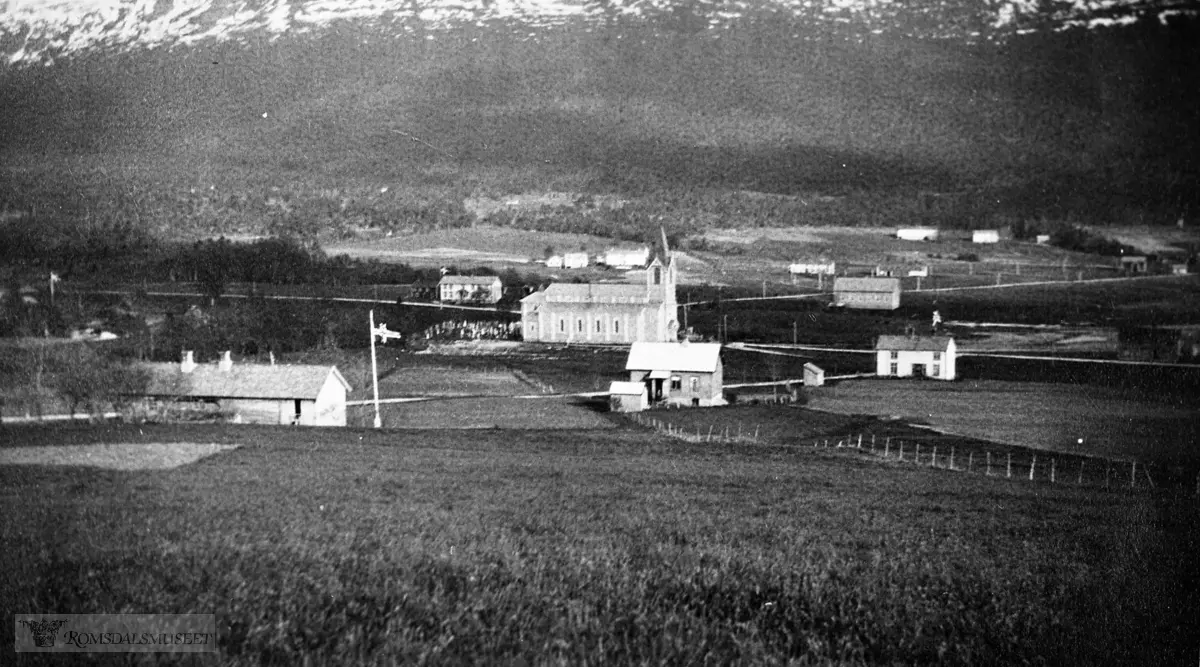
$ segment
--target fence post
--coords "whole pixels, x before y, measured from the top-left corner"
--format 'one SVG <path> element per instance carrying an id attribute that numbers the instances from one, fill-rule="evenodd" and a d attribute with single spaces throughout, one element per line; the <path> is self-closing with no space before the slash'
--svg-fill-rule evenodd
<path id="1" fill-rule="evenodd" d="M 757 424 L 756 427 L 754 438 L 754 442 L 758 442 L 759 431 L 759 427 Z"/>
<path id="2" fill-rule="evenodd" d="M 991 476 L 991 455 L 989 450 L 986 455 L 986 476 Z"/>
<path id="3" fill-rule="evenodd" d="M 1083 480 L 1084 468 L 1086 459 L 1081 459 L 1079 471 L 1077 481 L 1077 485 L 1082 485 Z"/>
<path id="4" fill-rule="evenodd" d="M 1107 491 L 1110 487 L 1111 469 L 1111 461 L 1106 461 L 1105 478 L 1105 488 Z"/>
<path id="5" fill-rule="evenodd" d="M 1011 452 L 1008 452 L 1007 457 L 1007 468 L 1006 477 L 1011 479 L 1012 473 L 1012 461 Z"/>
<path id="6" fill-rule="evenodd" d="M 885 451 L 884 455 L 885 459 L 890 457 L 890 436 L 885 443 Z M 1200 493 L 1200 475 L 1198 475 L 1198 493 Z"/>
<path id="7" fill-rule="evenodd" d="M 714 425 L 709 424 L 711 425 L 710 426 L 709 432 L 707 438 L 707 442 L 711 442 L 712 440 L 713 431 Z"/>
<path id="8" fill-rule="evenodd" d="M 1030 468 L 1029 473 L 1029 481 L 1033 482 L 1034 478 L 1034 473 L 1036 465 L 1036 454 L 1033 454 L 1032 456 Z"/>
<path id="9" fill-rule="evenodd" d="M 900 440 L 899 453 L 898 460 L 903 461 L 904 446 L 904 442 Z M 1200 488 L 1200 481 L 1198 481 L 1198 488 Z"/>
<path id="10" fill-rule="evenodd" d="M 1131 476 L 1130 489 L 1135 488 L 1136 476 L 1136 469 L 1137 463 L 1135 459 L 1131 464 Z"/>
<path id="11" fill-rule="evenodd" d="M 920 442 L 916 443 L 915 462 L 918 466 L 920 463 Z"/>
<path id="12" fill-rule="evenodd" d="M 875 449 L 875 441 L 876 437 L 874 433 L 872 433 L 871 440 L 871 444 L 870 446 L 872 453 Z"/>
<path id="13" fill-rule="evenodd" d="M 973 451 L 972 451 L 970 452 L 969 453 L 969 458 L 967 472 L 971 474 L 973 467 Z"/>
<path id="14" fill-rule="evenodd" d="M 930 468 L 936 468 L 936 463 L 937 447 L 936 444 L 933 448 L 930 463 Z"/>
<path id="15" fill-rule="evenodd" d="M 955 470 L 954 464 L 955 458 L 955 447 L 952 446 L 952 449 L 949 462 L 949 470 Z"/>
<path id="16" fill-rule="evenodd" d="M 860 433 L 857 444 L 857 449 L 861 449 L 862 442 L 863 438 L 862 434 Z"/>
<path id="17" fill-rule="evenodd" d="M 1151 476 L 1149 472 L 1149 467 L 1143 464 L 1143 470 L 1146 476 L 1148 484 L 1151 488 L 1155 488 L 1155 485 Z"/>
<path id="18" fill-rule="evenodd" d="M 1052 458 L 1051 471 L 1050 476 L 1050 480 L 1052 484 L 1056 482 L 1056 459 Z"/>

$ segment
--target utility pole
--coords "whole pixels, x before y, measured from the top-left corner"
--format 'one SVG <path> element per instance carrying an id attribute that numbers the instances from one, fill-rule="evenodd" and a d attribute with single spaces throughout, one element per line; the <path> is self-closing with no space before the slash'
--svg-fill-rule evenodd
<path id="1" fill-rule="evenodd" d="M 798 345 L 798 327 L 797 320 L 793 320 L 793 344 L 794 346 Z"/>

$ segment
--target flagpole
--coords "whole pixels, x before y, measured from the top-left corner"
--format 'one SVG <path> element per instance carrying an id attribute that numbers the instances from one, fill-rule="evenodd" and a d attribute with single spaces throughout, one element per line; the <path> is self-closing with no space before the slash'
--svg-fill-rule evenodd
<path id="1" fill-rule="evenodd" d="M 371 355 L 374 405 L 375 410 L 374 421 L 374 428 L 381 428 L 382 424 L 380 413 L 378 387 L 377 366 L 375 345 L 376 331 L 373 316 L 373 309 L 369 311 L 370 323 Z"/>

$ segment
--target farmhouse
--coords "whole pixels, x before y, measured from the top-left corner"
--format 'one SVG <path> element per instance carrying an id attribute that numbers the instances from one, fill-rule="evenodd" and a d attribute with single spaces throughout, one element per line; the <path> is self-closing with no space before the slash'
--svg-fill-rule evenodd
<path id="1" fill-rule="evenodd" d="M 891 335 L 883 335 L 878 338 L 875 349 L 877 354 L 877 375 L 884 377 L 927 377 L 944 380 L 953 380 L 956 376 L 956 347 L 953 338 L 941 336 Z"/>
<path id="2" fill-rule="evenodd" d="M 793 275 L 834 275 L 836 272 L 836 263 L 832 261 L 818 261 L 814 262 L 800 262 L 789 264 L 789 273 Z"/>
<path id="3" fill-rule="evenodd" d="M 848 308 L 865 309 L 894 310 L 900 306 L 900 282 L 899 278 L 883 277 L 836 277 L 834 283 L 834 304 Z"/>
<path id="4" fill-rule="evenodd" d="M 645 410 L 648 406 L 648 390 L 645 384 L 638 382 L 615 381 L 610 384 L 609 395 L 610 410 L 614 412 L 636 412 Z"/>
<path id="5" fill-rule="evenodd" d="M 225 352 L 217 364 L 195 364 L 192 351 L 186 351 L 181 363 L 154 363 L 145 365 L 150 377 L 145 396 L 152 401 L 180 403 L 209 408 L 242 422 L 264 424 L 285 424 L 319 426 L 346 426 L 346 396 L 350 386 L 335 366 L 293 365 L 233 364 L 229 352 Z"/>
<path id="6" fill-rule="evenodd" d="M 573 252 L 562 255 L 562 268 L 572 269 L 581 268 L 586 268 L 589 264 L 589 255 L 585 252 Z"/>
<path id="7" fill-rule="evenodd" d="M 1148 272 L 1148 258 L 1144 256 L 1121 256 L 1120 261 L 1121 269 L 1129 274 L 1139 274 Z"/>
<path id="8" fill-rule="evenodd" d="M 978 244 L 993 244 L 998 243 L 1000 239 L 998 230 L 974 230 L 972 234 L 972 242 Z"/>
<path id="9" fill-rule="evenodd" d="M 901 240 L 918 241 L 936 241 L 939 237 L 939 230 L 935 228 L 902 228 L 897 230 L 897 238 Z"/>
<path id="10" fill-rule="evenodd" d="M 472 276 L 446 275 L 439 281 L 439 300 L 448 303 L 482 303 L 493 304 L 498 302 L 502 295 L 502 282 L 498 276 Z"/>
<path id="11" fill-rule="evenodd" d="M 611 249 L 607 250 L 603 258 L 603 263 L 611 267 L 628 269 L 644 267 L 648 262 L 650 258 L 650 249 L 645 246 L 634 249 Z"/>
<path id="12" fill-rule="evenodd" d="M 721 345 L 717 343 L 692 343 L 686 342 L 636 342 L 632 344 L 625 369 L 630 373 L 630 382 L 645 385 L 650 404 L 659 403 L 682 406 L 717 406 L 726 404 L 723 395 L 723 370 L 720 354 Z"/>
<path id="13" fill-rule="evenodd" d="M 665 262 L 656 256 L 646 269 L 645 284 L 588 284 L 556 283 L 521 299 L 522 330 L 525 341 L 555 342 L 628 343 L 639 341 L 668 342 L 678 340 L 678 311 L 676 297 L 676 267 L 674 257 Z"/>

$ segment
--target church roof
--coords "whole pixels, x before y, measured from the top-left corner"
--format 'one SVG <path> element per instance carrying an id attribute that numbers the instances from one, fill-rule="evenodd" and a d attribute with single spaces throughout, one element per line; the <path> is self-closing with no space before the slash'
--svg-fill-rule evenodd
<path id="1" fill-rule="evenodd" d="M 648 290 L 646 286 L 635 284 L 553 283 L 544 290 L 525 297 L 522 301 L 597 302 L 620 303 L 644 303 L 648 301 Z"/>
<path id="2" fill-rule="evenodd" d="M 952 337 L 938 336 L 880 335 L 876 344 L 876 350 L 917 351 L 938 351 L 945 352 L 953 341 Z"/>

